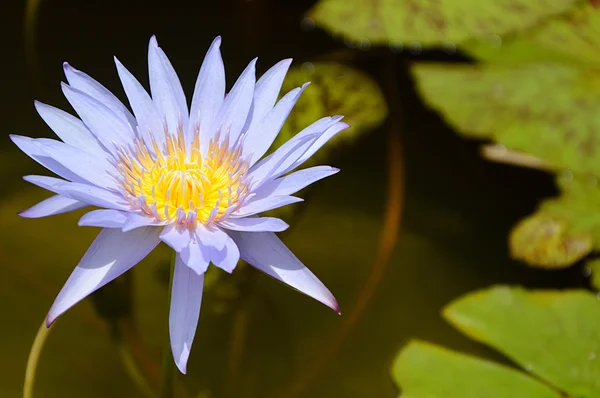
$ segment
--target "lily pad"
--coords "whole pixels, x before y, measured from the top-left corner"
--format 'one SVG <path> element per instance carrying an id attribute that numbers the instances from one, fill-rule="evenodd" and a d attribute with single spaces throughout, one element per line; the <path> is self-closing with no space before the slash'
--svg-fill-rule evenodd
<path id="1" fill-rule="evenodd" d="M 522 372 L 511 368 L 425 342 L 416 340 L 409 343 L 401 352 L 395 360 L 392 370 L 394 381 L 402 388 L 402 398 L 510 398 L 516 397 L 539 398 L 561 398 L 560 393 Z"/>
<path id="2" fill-rule="evenodd" d="M 375 44 L 393 44 L 399 42 L 416 42 L 424 46 L 440 45 L 449 41 L 456 44 L 475 37 L 501 36 L 511 32 L 519 31 L 531 27 L 548 17 L 566 12 L 578 2 L 573 0 L 504 0 L 482 3 L 477 0 L 444 0 L 432 1 L 398 0 L 322 0 L 307 14 L 319 25 L 334 34 L 339 34 L 348 40 L 359 42 L 367 40 Z"/>
<path id="3" fill-rule="evenodd" d="M 413 69 L 421 95 L 430 106 L 440 112 L 457 131 L 465 136 L 491 139 L 513 150 L 529 153 L 547 162 L 550 168 L 557 170 L 570 170 L 574 173 L 587 173 L 600 176 L 600 163 L 598 159 L 600 152 L 600 112 L 600 77 L 592 70 L 582 69 L 567 65 L 541 63 L 515 66 L 486 64 L 480 65 L 416 64 Z"/>
<path id="4" fill-rule="evenodd" d="M 336 150 L 338 144 L 352 141 L 362 134 L 371 131 L 381 125 L 387 116 L 388 108 L 381 90 L 372 77 L 357 69 L 339 63 L 329 62 L 318 62 L 314 63 L 306 63 L 301 66 L 292 68 L 287 75 L 281 91 L 284 93 L 310 80 L 311 84 L 302 95 L 284 125 L 272 148 L 277 148 L 301 130 L 320 118 L 331 115 L 346 115 L 344 121 L 352 127 L 341 132 L 334 138 L 312 158 L 308 161 L 307 166 L 321 163 L 328 158 L 331 152 Z"/>
<path id="5" fill-rule="evenodd" d="M 594 294 L 584 290 L 554 291 L 544 290 L 530 291 L 520 288 L 504 286 L 497 286 L 467 295 L 448 305 L 443 312 L 444 317 L 462 332 L 474 339 L 495 348 L 523 368 L 526 372 L 421 342 L 412 343 L 402 350 L 395 362 L 392 372 L 393 377 L 403 391 L 402 398 L 468 398 L 557 397 L 568 396 L 590 398 L 600 396 L 600 357 L 600 307 Z"/>
<path id="6" fill-rule="evenodd" d="M 444 311 L 445 318 L 461 331 L 473 339 L 491 346 L 501 352 L 533 374 L 575 397 L 600 397 L 600 330 L 600 306 L 594 294 L 582 290 L 560 291 L 528 291 L 524 289 L 499 286 L 468 295 L 450 304 Z"/>
<path id="7" fill-rule="evenodd" d="M 513 228 L 509 241 L 512 256 L 525 262 L 530 265 L 551 268 L 560 268 L 570 266 L 594 250 L 600 249 L 600 188 L 595 177 L 580 177 L 569 175 L 558 178 L 557 182 L 562 192 L 561 196 L 543 201 L 537 212 L 523 220 Z"/>
<path id="8" fill-rule="evenodd" d="M 591 283 L 592 287 L 597 290 L 600 290 L 600 258 L 596 258 L 586 262 L 586 266 L 589 270 L 589 275 L 591 279 L 590 283 Z"/>
<path id="9" fill-rule="evenodd" d="M 582 6 L 574 8 L 571 12 L 545 20 L 541 23 L 523 32 L 504 39 L 501 46 L 494 42 L 480 40 L 465 44 L 462 48 L 483 60 L 497 62 L 548 61 L 555 61 L 573 63 L 590 66 L 600 66 L 600 13 L 591 4 L 582 4 Z"/>

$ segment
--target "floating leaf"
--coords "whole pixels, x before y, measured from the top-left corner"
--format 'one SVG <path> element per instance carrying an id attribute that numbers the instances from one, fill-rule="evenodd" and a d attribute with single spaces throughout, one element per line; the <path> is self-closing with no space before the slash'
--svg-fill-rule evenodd
<path id="1" fill-rule="evenodd" d="M 589 269 L 591 280 L 590 282 L 593 288 L 597 290 L 600 290 L 600 258 L 595 258 L 595 259 L 587 261 L 585 266 Z"/>
<path id="2" fill-rule="evenodd" d="M 450 304 L 444 311 L 445 318 L 461 331 L 477 341 L 490 345 L 535 375 L 575 397 L 595 397 L 600 396 L 600 328 L 600 306 L 594 294 L 582 290 L 562 291 L 527 291 L 523 289 L 500 286 L 468 295 Z"/>
<path id="3" fill-rule="evenodd" d="M 464 48 L 480 58 L 489 61 L 513 62 L 522 61 L 558 61 L 571 63 L 576 62 L 581 65 L 596 66 L 600 65 L 600 13 L 592 6 L 587 4 L 576 8 L 570 13 L 545 20 L 540 24 L 518 35 L 509 38 L 500 46 L 484 41 L 480 41 L 466 44 Z"/>
<path id="4" fill-rule="evenodd" d="M 400 0 L 322 0 L 307 14 L 319 25 L 334 34 L 340 34 L 349 40 L 360 42 L 366 39 L 376 44 L 383 44 L 415 41 L 425 46 L 438 45 L 448 42 L 459 43 L 471 38 L 503 35 L 528 28 L 551 16 L 566 12 L 578 2 L 574 0 L 504 0 L 482 3 L 477 0 L 446 0 L 430 1 Z"/>
<path id="5" fill-rule="evenodd" d="M 388 109 L 383 94 L 377 84 L 369 75 L 356 69 L 338 63 L 328 62 L 307 63 L 300 67 L 295 67 L 290 70 L 285 80 L 281 92 L 286 93 L 310 80 L 311 84 L 302 95 L 288 118 L 270 150 L 273 151 L 287 141 L 301 130 L 320 118 L 331 115 L 346 115 L 344 121 L 352 127 L 343 131 L 336 136 L 305 163 L 304 168 L 318 164 L 328 164 L 332 152 L 339 148 L 340 144 L 349 143 L 353 141 L 359 136 L 378 127 L 385 119 Z M 272 216 L 280 217 L 288 221 L 297 213 L 297 206 L 286 206 L 264 214 Z"/>
<path id="6" fill-rule="evenodd" d="M 305 90 L 283 127 L 274 144 L 275 149 L 284 143 L 301 130 L 316 120 L 329 115 L 346 115 L 343 121 L 349 124 L 351 128 L 343 131 L 335 137 L 311 159 L 309 164 L 322 163 L 328 155 L 330 150 L 335 150 L 336 145 L 343 142 L 350 142 L 360 135 L 376 128 L 384 121 L 388 110 L 384 97 L 377 83 L 367 74 L 359 70 L 338 63 L 328 62 L 306 63 L 303 67 L 295 67 L 290 70 L 285 80 L 281 91 L 284 93 L 309 81 L 311 85 Z"/>
<path id="7" fill-rule="evenodd" d="M 465 334 L 500 351 L 534 376 L 485 360 L 479 359 L 421 342 L 413 342 L 401 351 L 395 362 L 392 372 L 395 380 L 403 391 L 402 398 L 467 398 L 560 397 L 567 396 L 589 398 L 600 396 L 600 317 L 600 306 L 592 293 L 582 290 L 560 291 L 527 291 L 520 288 L 497 286 L 459 298 L 444 309 L 444 317 Z"/>
<path id="8" fill-rule="evenodd" d="M 510 368 L 421 341 L 413 341 L 404 348 L 396 359 L 392 371 L 393 380 L 402 388 L 402 398 L 512 398 L 516 397 L 539 398 L 561 398 L 560 394 L 544 384 L 514 369 Z"/>
<path id="9" fill-rule="evenodd" d="M 453 65 L 417 64 L 413 69 L 421 94 L 428 104 L 442 113 L 448 122 L 464 135 L 479 138 L 490 138 L 513 150 L 527 152 L 547 162 L 551 168 L 600 175 L 600 111 L 600 77 L 591 70 L 585 70 L 566 65 L 552 64 L 530 64 L 517 67 L 493 65 Z"/>
<path id="10" fill-rule="evenodd" d="M 534 266 L 539 266 L 551 268 L 558 268 L 570 266 L 594 250 L 600 249 L 600 188 L 595 177 L 573 176 L 569 174 L 564 177 L 558 178 L 557 182 L 562 192 L 561 196 L 544 201 L 536 213 L 528 217 L 515 226 L 510 236 L 510 246 L 512 256 Z"/>

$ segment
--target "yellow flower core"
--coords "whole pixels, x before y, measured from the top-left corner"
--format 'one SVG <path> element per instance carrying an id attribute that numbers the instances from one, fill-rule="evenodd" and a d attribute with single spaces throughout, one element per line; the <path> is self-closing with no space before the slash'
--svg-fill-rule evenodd
<path id="1" fill-rule="evenodd" d="M 201 154 L 199 140 L 197 134 L 187 154 L 182 132 L 176 136 L 167 134 L 166 147 L 163 152 L 154 141 L 152 153 L 141 139 L 135 142 L 133 151 L 128 149 L 120 151 L 117 166 L 122 175 L 121 183 L 134 204 L 147 214 L 153 216 L 161 221 L 169 221 L 183 224 L 197 221 L 205 224 L 218 221 L 236 209 L 247 193 L 245 178 L 249 165 L 241 159 L 241 147 L 230 149 L 228 140 L 211 140 L 205 155 Z"/>

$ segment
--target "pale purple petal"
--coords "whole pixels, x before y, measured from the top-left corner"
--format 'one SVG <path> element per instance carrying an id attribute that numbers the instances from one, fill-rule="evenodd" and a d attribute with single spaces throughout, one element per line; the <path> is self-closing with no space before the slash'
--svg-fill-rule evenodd
<path id="1" fill-rule="evenodd" d="M 63 65 L 64 72 L 70 86 L 86 94 L 100 102 L 108 108 L 118 117 L 123 121 L 127 123 L 134 129 L 137 125 L 136 120 L 131 113 L 115 95 L 98 82 L 85 73 L 74 68 L 66 62 Z"/>
<path id="2" fill-rule="evenodd" d="M 19 213 L 20 216 L 27 218 L 37 218 L 60 214 L 80 209 L 88 206 L 87 204 L 76 200 L 59 195 L 55 195 L 42 201 L 30 208 Z"/>
<path id="3" fill-rule="evenodd" d="M 214 136 L 216 129 L 215 123 L 216 117 L 223 103 L 225 95 L 225 75 L 223 62 L 220 51 L 221 38 L 217 36 L 212 43 L 204 59 L 196 82 L 190 110 L 190 124 L 187 133 L 187 141 L 191 142 L 195 133 L 199 131 L 200 137 L 200 148 L 204 155 L 210 139 Z"/>
<path id="4" fill-rule="evenodd" d="M 125 92 L 138 123 L 138 132 L 148 147 L 152 145 L 152 136 L 162 146 L 165 140 L 163 132 L 164 128 L 157 108 L 155 104 L 148 93 L 135 77 L 121 64 L 119 60 L 115 57 L 114 59 L 121 82 Z"/>
<path id="5" fill-rule="evenodd" d="M 66 182 L 64 183 L 55 185 L 56 192 L 62 195 L 75 199 L 93 206 L 101 207 L 109 209 L 124 210 L 130 210 L 130 205 L 123 197 L 110 191 L 91 185 L 76 183 Z"/>
<path id="6" fill-rule="evenodd" d="M 57 141 L 43 138 L 39 139 L 15 135 L 9 135 L 10 139 L 15 143 L 19 149 L 29 156 L 34 160 L 49 170 L 54 173 L 65 179 L 76 182 L 88 182 L 55 160 L 48 156 L 48 154 L 44 151 L 44 147 L 48 142 L 53 141 L 59 144 L 62 144 Z"/>
<path id="7" fill-rule="evenodd" d="M 255 87 L 253 109 L 251 117 L 252 123 L 260 122 L 272 109 L 276 101 L 286 74 L 293 59 L 284 59 L 273 66 L 263 74 L 257 82 Z"/>
<path id="8" fill-rule="evenodd" d="M 172 351 L 175 362 L 181 373 L 186 374 L 187 363 L 194 338 L 199 318 L 203 290 L 204 274 L 198 274 L 185 265 L 179 254 L 177 255 L 173 277 L 169 319 L 169 332 Z"/>
<path id="9" fill-rule="evenodd" d="M 159 241 L 160 228 L 147 227 L 138 229 L 125 233 L 118 229 L 103 229 L 99 234 L 85 254 L 69 278 L 56 299 L 49 312 L 46 321 L 47 326 L 53 323 L 55 319 L 71 307 L 90 294 L 127 271 L 139 262 L 157 246 Z"/>
<path id="10" fill-rule="evenodd" d="M 68 182 L 62 179 L 57 178 L 53 177 L 36 175 L 28 175 L 23 177 L 24 180 L 30 183 L 47 190 L 56 193 L 58 192 L 56 187 Z"/>
<path id="11" fill-rule="evenodd" d="M 235 144 L 245 124 L 252 103 L 255 83 L 255 66 L 257 59 L 253 59 L 242 73 L 234 85 L 232 89 L 227 95 L 220 110 L 216 121 L 218 130 L 220 128 L 221 140 L 229 136 L 230 144 Z"/>
<path id="12" fill-rule="evenodd" d="M 130 124 L 117 116 L 114 112 L 99 101 L 81 91 L 69 86 L 65 84 L 61 84 L 64 95 L 75 110 L 81 119 L 100 142 L 108 149 L 112 151 L 116 147 L 125 146 L 132 142 L 135 136 L 134 132 Z"/>
<path id="13" fill-rule="evenodd" d="M 275 174 L 279 170 L 286 169 L 290 167 L 302 154 L 306 152 L 318 137 L 316 133 L 315 134 L 298 138 L 294 137 L 286 142 L 274 152 L 254 165 L 250 170 L 248 174 L 247 179 L 252 182 L 252 191 L 256 190 L 264 183 L 270 179 L 276 178 Z"/>
<path id="14" fill-rule="evenodd" d="M 85 126 L 82 121 L 66 112 L 59 109 L 35 100 L 34 104 L 38 113 L 46 123 L 61 140 L 68 144 L 99 156 L 105 155 L 105 149 L 101 146 L 99 142 L 91 132 Z"/>
<path id="15" fill-rule="evenodd" d="M 298 160 L 290 169 L 291 170 L 299 166 L 311 157 L 325 144 L 332 138 L 340 132 L 350 127 L 347 123 L 339 122 L 328 128 Z"/>
<path id="16" fill-rule="evenodd" d="M 317 181 L 330 176 L 339 172 L 339 169 L 328 166 L 316 166 L 313 167 L 297 171 L 293 173 L 264 183 L 255 193 L 254 199 L 263 198 L 269 196 L 291 195 L 312 184 Z"/>
<path id="17" fill-rule="evenodd" d="M 287 229 L 290 226 L 285 222 L 279 218 L 267 217 L 257 217 L 235 218 L 230 217 L 226 220 L 219 222 L 219 226 L 225 229 L 230 230 L 252 232 L 281 232 Z"/>
<path id="18" fill-rule="evenodd" d="M 140 213 L 129 213 L 126 221 L 122 227 L 123 231 L 126 232 L 133 229 L 145 226 L 163 226 L 167 223 L 164 221 L 160 221 L 153 217 Z"/>
<path id="19" fill-rule="evenodd" d="M 307 85 L 289 91 L 266 116 L 261 120 L 254 123 L 248 131 L 244 139 L 243 154 L 245 156 L 251 155 L 249 162 L 250 167 L 265 154 L 279 133 L 288 116 Z"/>
<path id="20" fill-rule="evenodd" d="M 127 219 L 127 213 L 122 211 L 111 209 L 103 209 L 101 210 L 95 210 L 87 213 L 81 217 L 78 223 L 79 226 L 86 226 L 108 228 L 121 228 Z"/>
<path id="21" fill-rule="evenodd" d="M 186 132 L 188 121 L 188 109 L 184 92 L 179 79 L 172 65 L 163 50 L 159 48 L 155 36 L 152 36 L 149 46 L 148 56 L 149 74 L 152 99 L 161 113 L 167 126 L 169 133 L 176 134 L 181 127 Z M 153 133 L 155 134 L 162 133 L 162 131 Z"/>
<path id="22" fill-rule="evenodd" d="M 236 218 L 249 216 L 275 209 L 287 205 L 295 203 L 302 202 L 302 198 L 290 196 L 270 196 L 265 198 L 254 200 L 251 199 L 245 204 L 231 214 L 231 217 Z"/>
<path id="23" fill-rule="evenodd" d="M 229 233 L 241 251 L 241 258 L 258 269 L 326 305 L 339 313 L 339 306 L 335 298 L 320 280 L 305 266 L 295 256 L 273 232 L 242 232 L 230 231 Z"/>
<path id="24" fill-rule="evenodd" d="M 164 242 L 174 250 L 179 253 L 185 248 L 189 246 L 191 239 L 191 232 L 189 227 L 184 225 L 180 225 L 173 223 L 166 226 L 163 230 L 160 236 L 161 240 Z"/>
<path id="25" fill-rule="evenodd" d="M 118 183 L 110 173 L 116 174 L 117 172 L 113 164 L 109 162 L 106 158 L 96 156 L 73 146 L 53 140 L 49 140 L 39 139 L 43 149 L 47 156 L 55 160 L 87 182 L 101 187 L 112 188 L 118 188 Z"/>
<path id="26" fill-rule="evenodd" d="M 240 257 L 239 250 L 229 235 L 219 228 L 214 226 L 206 226 L 198 224 L 195 231 L 200 246 L 204 254 L 208 253 L 208 260 L 218 267 L 230 273 L 231 273 L 236 266 Z"/>
<path id="27" fill-rule="evenodd" d="M 187 247 L 183 248 L 180 253 L 181 258 L 185 264 L 197 274 L 200 275 L 205 273 L 208 268 L 210 261 L 210 249 L 202 244 L 195 233 L 194 233 Z"/>

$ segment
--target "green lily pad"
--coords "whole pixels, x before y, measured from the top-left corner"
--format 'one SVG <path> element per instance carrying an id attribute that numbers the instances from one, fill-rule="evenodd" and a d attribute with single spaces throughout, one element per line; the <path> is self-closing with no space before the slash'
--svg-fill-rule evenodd
<path id="1" fill-rule="evenodd" d="M 413 69 L 421 95 L 430 106 L 439 111 L 452 126 L 463 136 L 491 139 L 513 150 L 529 153 L 547 162 L 550 168 L 557 170 L 570 170 L 574 173 L 587 173 L 600 176 L 600 138 L 597 133 L 600 128 L 600 78 L 594 71 L 559 64 L 542 63 L 517 66 L 499 65 L 463 65 L 417 64 Z"/>
<path id="2" fill-rule="evenodd" d="M 523 368 L 526 372 L 422 342 L 413 342 L 403 349 L 396 359 L 392 372 L 392 376 L 403 392 L 402 398 L 463 398 L 562 397 L 567 396 L 589 398 L 600 396 L 600 357 L 600 306 L 594 294 L 582 290 L 560 291 L 528 291 L 521 288 L 497 286 L 467 295 L 446 306 L 443 312 L 444 317 L 462 332 L 474 339 L 495 348 Z"/>
<path id="3" fill-rule="evenodd" d="M 596 397 L 600 395 L 600 306 L 594 294 L 582 290 L 560 291 L 527 291 L 523 289 L 503 286 L 500 286 L 467 295 L 450 304 L 444 311 L 444 317 L 462 332 L 474 339 L 496 349 L 530 372 L 574 397 Z"/>
<path id="4" fill-rule="evenodd" d="M 306 63 L 301 66 L 291 68 L 284 81 L 281 92 L 286 93 L 310 80 L 311 84 L 304 92 L 285 123 L 270 150 L 272 152 L 314 121 L 326 116 L 345 115 L 344 121 L 351 127 L 339 133 L 314 155 L 304 163 L 303 168 L 323 164 L 329 164 L 333 154 L 345 145 L 350 145 L 361 135 L 372 131 L 381 125 L 387 116 L 388 108 L 382 92 L 377 83 L 367 74 L 361 71 L 339 63 L 331 62 L 317 62 L 315 63 Z M 264 213 L 270 216 L 279 217 L 289 221 L 298 213 L 298 206 L 287 206 Z"/>
<path id="5" fill-rule="evenodd" d="M 302 95 L 284 125 L 272 148 L 277 148 L 301 130 L 322 117 L 333 115 L 345 115 L 344 121 L 352 127 L 341 132 L 335 137 L 312 158 L 308 161 L 307 165 L 322 163 L 330 156 L 331 152 L 336 150 L 339 144 L 351 142 L 364 133 L 371 131 L 381 125 L 387 116 L 388 108 L 381 90 L 372 77 L 362 71 L 339 63 L 329 62 L 318 62 L 314 63 L 306 63 L 302 66 L 291 68 L 284 81 L 281 92 L 284 93 L 309 81 L 310 85 Z"/>
<path id="6" fill-rule="evenodd" d="M 593 288 L 597 290 L 600 290 L 600 258 L 596 258 L 586 262 L 586 266 L 589 270 L 589 275 L 591 279 L 590 283 Z"/>
<path id="7" fill-rule="evenodd" d="M 466 44 L 464 48 L 479 58 L 491 62 L 548 61 L 555 61 L 573 63 L 590 66 L 600 66 L 600 13 L 591 4 L 584 4 L 580 7 L 574 8 L 571 12 L 545 20 L 541 23 L 517 35 L 507 38 L 500 46 L 481 41 Z"/>
<path id="8" fill-rule="evenodd" d="M 570 266 L 591 252 L 600 248 L 600 188 L 595 177 L 574 177 L 570 175 L 565 178 L 558 178 L 558 184 L 561 190 L 561 196 L 543 201 L 537 212 L 523 220 L 513 228 L 509 241 L 512 256 L 525 262 L 530 265 L 552 268 L 560 268 Z"/>
<path id="9" fill-rule="evenodd" d="M 482 3 L 476 0 L 442 0 L 434 2 L 420 2 L 412 0 L 322 0 L 307 14 L 319 25 L 334 34 L 339 34 L 350 41 L 361 42 L 366 39 L 375 44 L 393 44 L 401 41 L 408 45 L 412 40 L 424 46 L 437 45 L 452 42 L 456 44 L 475 37 L 501 36 L 511 32 L 519 31 L 531 27 L 548 17 L 566 12 L 578 2 L 573 0 L 562 1 L 556 0 L 542 1 L 510 0 Z"/>
<path id="10" fill-rule="evenodd" d="M 560 398 L 561 394 L 533 378 L 517 370 L 485 360 L 457 352 L 432 344 L 420 341 L 411 341 L 401 352 L 396 359 L 392 371 L 393 380 L 402 388 L 401 398 L 510 398 L 516 397 L 539 398 Z"/>

